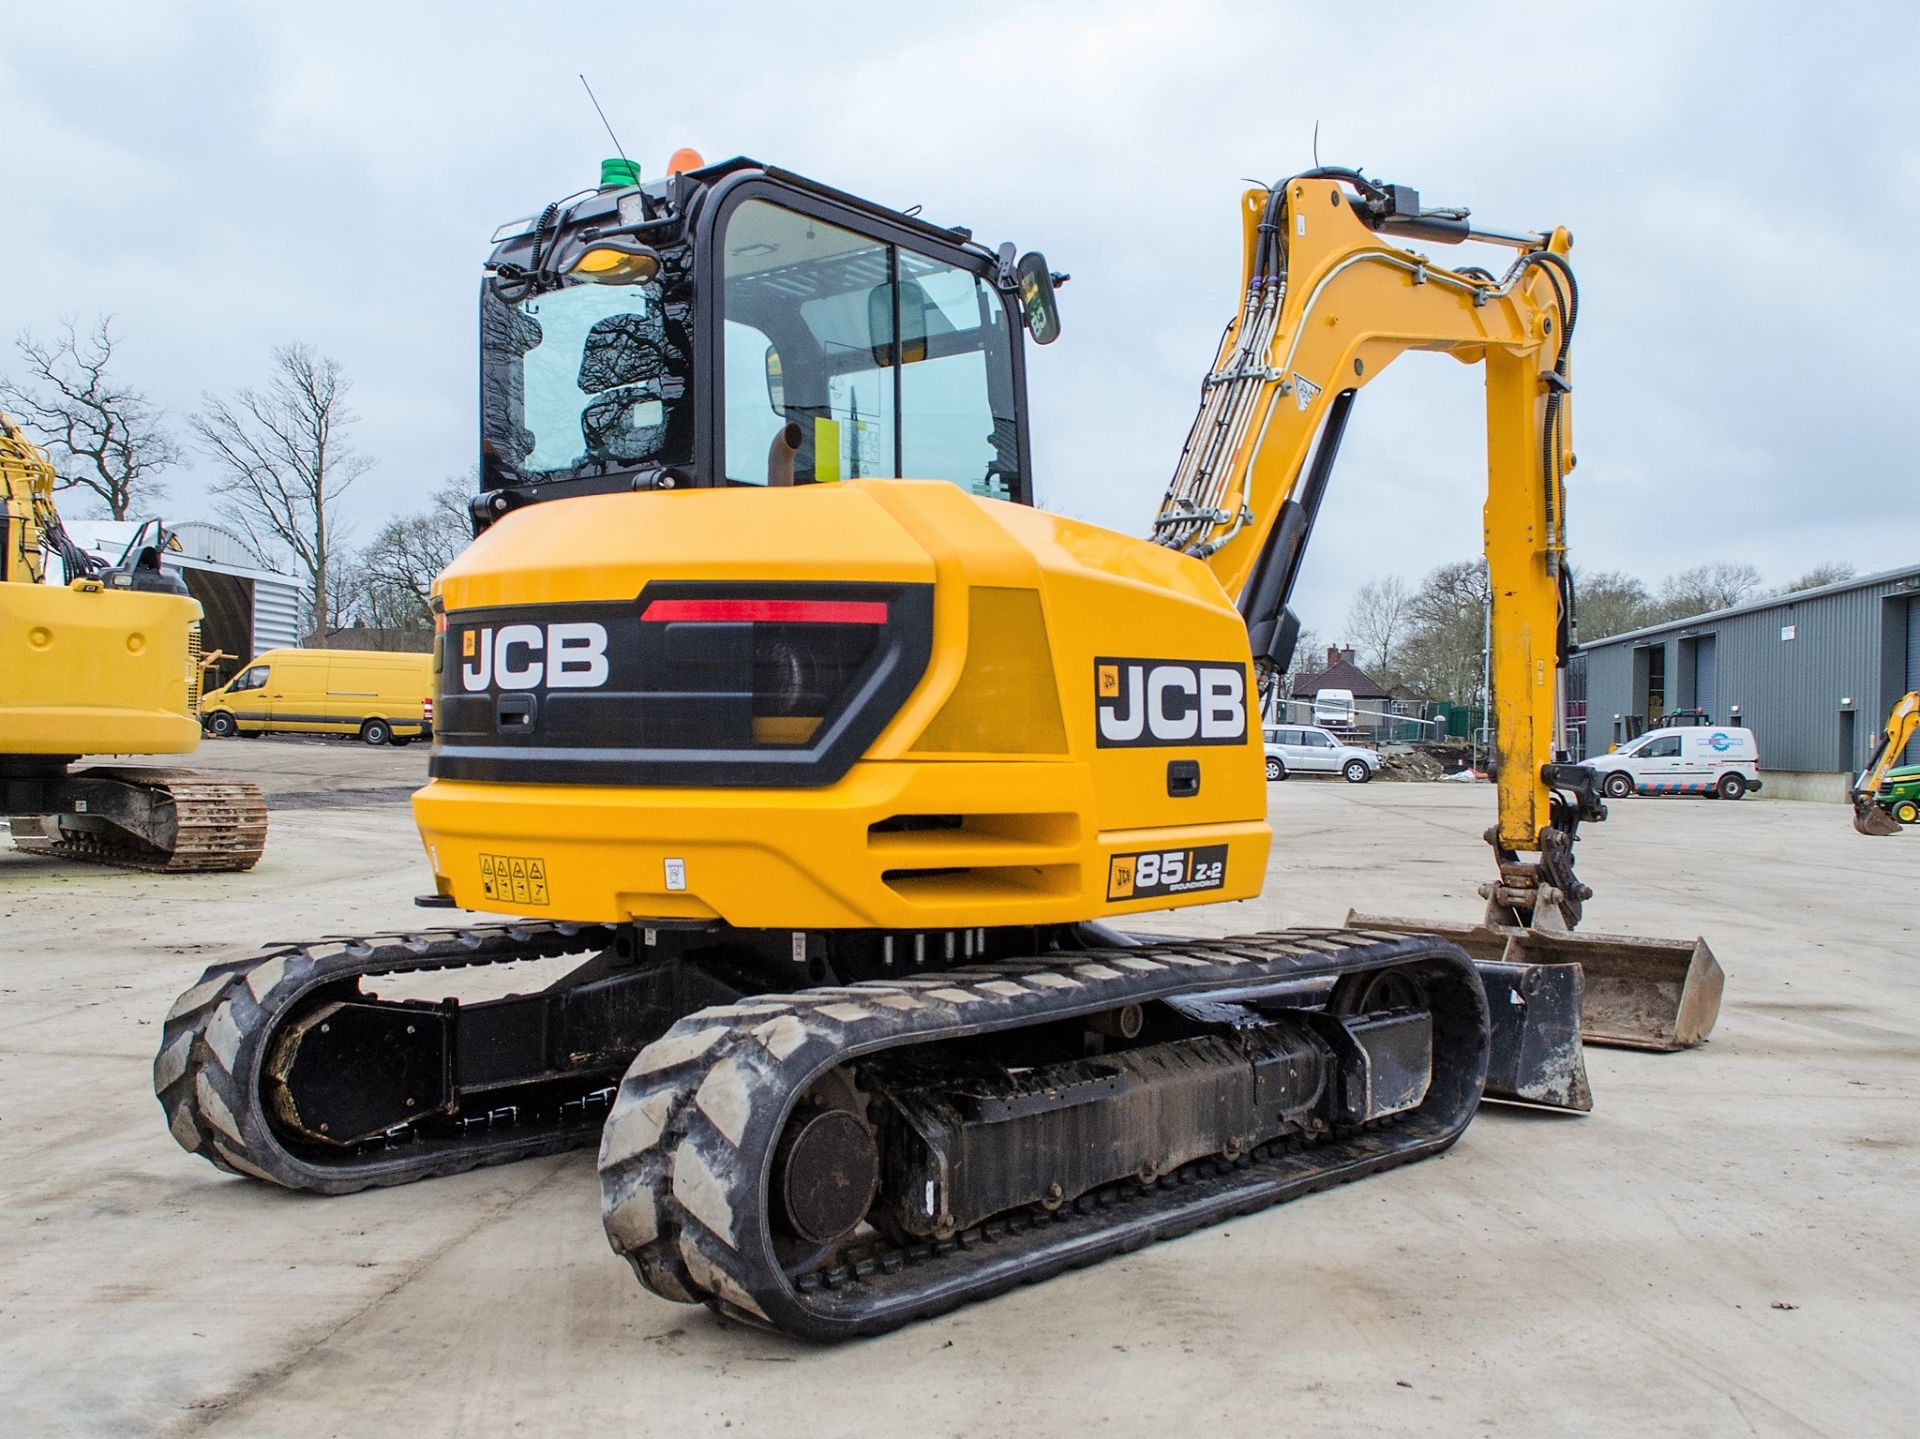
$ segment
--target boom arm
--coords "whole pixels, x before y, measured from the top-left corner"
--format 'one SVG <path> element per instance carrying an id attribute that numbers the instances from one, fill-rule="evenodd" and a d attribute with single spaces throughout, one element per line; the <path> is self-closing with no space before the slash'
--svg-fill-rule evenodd
<path id="1" fill-rule="evenodd" d="M 1245 278 L 1243 309 L 1227 329 L 1179 465 L 1153 526 L 1155 540 L 1205 560 L 1241 607 L 1265 685 L 1286 666 L 1299 628 L 1286 606 L 1353 396 L 1405 350 L 1429 350 L 1486 366 L 1488 494 L 1483 516 L 1490 585 L 1499 821 L 1488 837 L 1500 857 L 1502 880 L 1483 890 L 1499 918 L 1551 927 L 1576 924 L 1586 891 L 1572 875 L 1571 843 L 1580 818 L 1605 818 L 1586 772 L 1560 762 L 1563 674 L 1573 619 L 1566 555 L 1564 475 L 1572 466 L 1567 361 L 1577 304 L 1568 233 L 1510 235 L 1474 229 L 1463 211 L 1421 211 L 1416 193 L 1341 170 L 1319 170 L 1244 196 Z M 1477 269 L 1449 270 L 1382 237 L 1397 235 L 1450 243 L 1476 237 L 1522 251 L 1501 279 Z"/>

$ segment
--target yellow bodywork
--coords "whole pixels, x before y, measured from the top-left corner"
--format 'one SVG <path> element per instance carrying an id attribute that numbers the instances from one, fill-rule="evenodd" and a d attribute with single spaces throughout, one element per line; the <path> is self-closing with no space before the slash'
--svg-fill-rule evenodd
<path id="1" fill-rule="evenodd" d="M 46 585 L 0 584 L 0 753 L 17 755 L 184 754 L 197 748 L 201 729 L 190 709 L 190 687 L 195 677 L 188 636 L 203 612 L 197 600 L 174 595 Z"/>
<path id="2" fill-rule="evenodd" d="M 1290 181 L 1285 226 L 1286 278 L 1231 326 L 1209 383 L 1237 386 L 1233 412 L 1194 433 L 1223 438 L 1204 465 L 1186 455 L 1149 541 L 970 495 L 949 484 L 890 480 L 751 490 L 703 488 L 573 498 L 519 508 L 498 521 L 445 573 L 441 598 L 450 628 L 468 611 L 634 599 L 649 581 L 892 582 L 934 586 L 932 658 L 913 693 L 849 772 L 821 788 L 676 788 L 434 779 L 414 802 L 439 892 L 464 908 L 582 920 L 717 920 L 748 929 L 926 929 L 1076 921 L 1257 894 L 1269 845 L 1263 756 L 1247 622 L 1236 608 L 1335 396 L 1365 384 L 1405 350 L 1432 350 L 1487 367 L 1488 477 L 1484 535 L 1492 585 L 1501 849 L 1539 851 L 1548 841 L 1551 797 L 1540 767 L 1554 758 L 1560 708 L 1559 595 L 1565 548 L 1561 475 L 1573 463 L 1563 393 L 1550 464 L 1542 443 L 1566 314 L 1547 268 L 1571 243 L 1565 231 L 1515 244 L 1531 252 L 1504 279 L 1446 269 L 1389 242 L 1353 214 L 1336 179 Z M 1096 659 L 1116 655 L 1235 666 L 1244 679 L 1248 716 L 1242 743 L 1120 750 L 1096 745 Z M 1226 846 L 1225 874 L 1216 886 L 1139 894 L 1151 875 L 1188 872 L 1197 846 Z M 1250 191 L 1244 202 L 1249 279 L 1269 192 Z M 1169 760 L 1198 761 L 1199 792 L 1175 798 Z M 874 829 L 901 816 L 961 816 L 960 828 Z"/>
<path id="3" fill-rule="evenodd" d="M 1257 715 L 1247 722 L 1245 742 L 1183 750 L 1095 746 L 1097 656 L 1164 656 L 1249 667 L 1244 623 L 1205 565 L 1148 543 L 1035 509 L 972 497 L 949 483 L 863 480 L 782 490 L 706 490 L 588 497 L 520 509 L 492 527 L 444 574 L 441 594 L 450 625 L 465 609 L 633 598 L 649 580 L 884 581 L 934 585 L 933 655 L 917 686 L 867 752 L 838 782 L 819 788 L 641 788 L 433 781 L 415 796 L 415 811 L 439 890 L 467 908 L 588 920 L 720 920 L 744 928 L 905 930 L 1065 922 L 1257 894 L 1270 840 Z M 1187 855 L 1197 847 L 1226 846 L 1220 883 L 1182 895 L 1129 898 L 1136 854 Z M 1170 797 L 1167 768 L 1170 755 L 1199 760 L 1198 794 Z M 960 816 L 959 829 L 873 831 L 872 825 L 908 815 Z"/>
<path id="4" fill-rule="evenodd" d="M 109 588 L 89 579 L 64 588 L 46 582 L 40 559 L 43 536 L 51 526 L 53 472 L 44 457 L 4 415 L 0 417 L 0 513 L 6 519 L 4 583 L 0 583 L 0 755 L 69 756 L 92 753 L 181 754 L 196 749 L 201 731 L 191 709 L 198 673 L 190 647 L 203 607 L 189 597 Z"/>

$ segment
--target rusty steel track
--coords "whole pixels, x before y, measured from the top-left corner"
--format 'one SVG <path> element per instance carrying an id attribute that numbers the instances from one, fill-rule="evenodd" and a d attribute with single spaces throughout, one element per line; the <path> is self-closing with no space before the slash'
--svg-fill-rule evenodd
<path id="1" fill-rule="evenodd" d="M 162 848 L 117 830 L 61 828 L 58 815 L 41 818 L 41 835 L 14 833 L 15 847 L 27 854 L 154 873 L 238 872 L 252 869 L 264 851 L 268 822 L 267 807 L 259 789 L 247 781 L 211 779 L 187 769 L 127 768 L 96 768 L 80 772 L 75 778 L 117 781 L 158 797 L 172 815 L 171 844 Z"/>

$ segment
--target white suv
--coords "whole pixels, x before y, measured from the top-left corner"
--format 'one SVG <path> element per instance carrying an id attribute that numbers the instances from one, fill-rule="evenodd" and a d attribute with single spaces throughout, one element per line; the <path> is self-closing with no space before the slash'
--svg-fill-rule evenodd
<path id="1" fill-rule="evenodd" d="M 1309 726 L 1278 725 L 1264 729 L 1266 776 L 1269 781 L 1285 780 L 1291 773 L 1317 773 L 1340 774 L 1350 783 L 1366 783 L 1377 773 L 1381 762 L 1377 752 L 1341 743 L 1327 730 Z"/>

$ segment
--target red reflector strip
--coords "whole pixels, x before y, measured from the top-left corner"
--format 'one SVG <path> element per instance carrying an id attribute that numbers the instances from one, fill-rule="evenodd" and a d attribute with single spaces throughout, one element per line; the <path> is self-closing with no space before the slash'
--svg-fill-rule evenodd
<path id="1" fill-rule="evenodd" d="M 657 599 L 650 602 L 640 618 L 647 622 L 754 622 L 885 625 L 888 619 L 888 604 L 884 601 L 846 601 L 783 599 Z"/>

